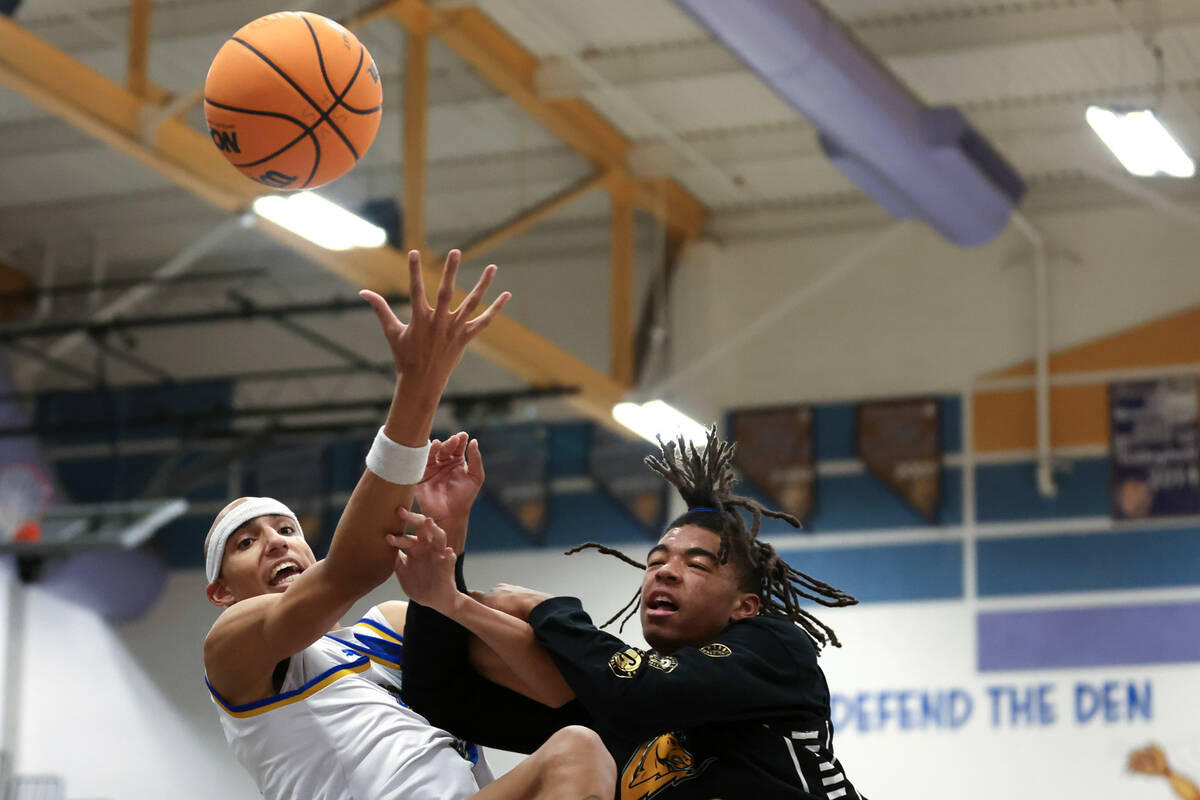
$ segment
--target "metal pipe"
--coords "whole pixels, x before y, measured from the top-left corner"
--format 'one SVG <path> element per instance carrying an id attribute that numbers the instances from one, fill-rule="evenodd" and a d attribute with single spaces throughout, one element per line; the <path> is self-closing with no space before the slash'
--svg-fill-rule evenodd
<path id="1" fill-rule="evenodd" d="M 158 132 L 164 122 L 186 111 L 203 99 L 204 84 L 202 83 L 189 91 L 180 93 L 174 96 L 163 106 L 156 106 L 149 103 L 143 104 L 139 109 L 139 136 L 145 144 L 153 146 Z"/>
<path id="2" fill-rule="evenodd" d="M 976 457 L 974 439 L 974 387 L 969 383 L 961 393 L 961 454 L 963 541 L 963 594 L 968 603 L 974 603 L 978 596 L 977 512 Z"/>
<path id="3" fill-rule="evenodd" d="M 1051 437 L 1049 367 L 1049 331 L 1050 321 L 1047 247 L 1043 236 L 1020 211 L 1014 211 L 1012 216 L 1016 229 L 1029 240 L 1033 250 L 1034 347 L 1035 353 L 1035 392 L 1037 435 L 1037 463 L 1036 474 L 1038 491 L 1044 497 L 1050 498 L 1057 495 L 1057 487 L 1054 480 L 1051 446 Z"/>
<path id="4" fill-rule="evenodd" d="M 61 374 L 82 380 L 91 385 L 99 384 L 99 376 L 48 355 L 37 348 L 26 346 L 14 341 L 6 341 L 0 340 L 0 344 L 12 351 L 30 358 L 36 364 L 53 368 Z"/>
<path id="5" fill-rule="evenodd" d="M 11 558 L 11 567 L 5 566 L 7 586 L 3 588 L 8 602 L 4 621 L 5 629 L 3 720 L 0 724 L 0 742 L 8 756 L 9 769 L 15 774 L 21 751 L 22 708 L 27 642 L 26 629 L 27 623 L 25 587 L 19 577 L 21 565 L 17 558 Z M 6 779 L 4 796 L 9 797 L 7 787 L 12 784 Z"/>
<path id="6" fill-rule="evenodd" d="M 190 325 L 234 321 L 244 321 L 267 317 L 292 316 L 327 313 L 367 311 L 368 307 L 359 299 L 337 299 L 322 302 L 273 306 L 259 305 L 243 300 L 240 295 L 234 295 L 239 308 L 196 312 L 187 314 L 169 314 L 122 318 L 101 322 L 74 322 L 49 325 L 0 328 L 0 342 L 80 332 L 90 335 L 106 335 L 111 332 L 164 327 L 180 327 Z M 393 305 L 409 302 L 407 295 L 389 295 L 386 299 Z"/>
<path id="7" fill-rule="evenodd" d="M 173 277 L 185 271 L 212 248 L 225 241 L 236 231 L 245 227 L 243 214 L 227 219 L 191 243 L 153 272 L 152 277 L 156 279 Z M 159 288 L 152 283 L 129 289 L 95 312 L 90 319 L 94 322 L 108 322 L 147 299 Z M 87 342 L 88 334 L 82 328 L 68 334 L 45 349 L 45 354 L 48 358 L 61 359 Z M 22 373 L 19 383 L 27 385 L 40 373 L 45 365 L 36 363 Z"/>
<path id="8" fill-rule="evenodd" d="M 167 389 L 176 389 L 181 385 L 227 381 L 250 383 L 335 377 L 356 374 L 366 371 L 356 365 L 342 364 L 342 365 L 248 372 L 222 373 L 190 378 L 186 382 L 174 381 L 167 383 L 131 383 L 104 387 L 108 393 L 118 393 L 126 391 L 151 391 L 158 388 Z M 25 391 L 0 393 L 0 402 L 25 402 L 37 399 L 45 393 Z M 90 383 L 95 383 L 94 377 L 80 371 L 69 373 L 74 377 L 85 379 Z M 382 363 L 371 367 L 373 371 L 391 365 Z M 8 347 L 14 346 L 0 341 L 0 345 Z M 59 391 L 78 391 L 74 390 L 54 390 Z"/>
<path id="9" fill-rule="evenodd" d="M 0 302 L 35 299 L 44 294 L 59 296 L 85 294 L 97 296 L 105 291 L 149 285 L 159 286 L 208 281 L 226 281 L 231 279 L 260 277 L 268 271 L 264 268 L 219 270 L 174 276 L 170 278 L 119 278 L 103 280 L 103 258 L 93 257 L 93 281 L 77 283 L 69 283 L 25 289 L 0 290 Z M 89 303 L 93 308 L 101 304 L 95 299 L 89 299 Z M 101 247 L 97 242 L 97 255 Z"/>
<path id="10" fill-rule="evenodd" d="M 93 312 L 103 305 L 103 292 L 102 288 L 107 264 L 106 253 L 103 240 L 97 237 L 92 240 L 91 286 L 89 292 L 88 305 L 89 311 Z M 64 294 L 62 287 L 52 287 L 44 284 L 42 291 L 47 293 Z"/>
<path id="11" fill-rule="evenodd" d="M 173 378 L 169 372 L 139 357 L 108 342 L 104 336 L 96 335 L 91 338 L 92 344 L 97 350 L 129 365 L 146 374 L 158 379 L 169 385 L 175 382 Z"/>
<path id="12" fill-rule="evenodd" d="M 207 410 L 183 413 L 172 413 L 166 409 L 119 419 L 82 420 L 0 427 L 0 439 L 31 435 L 65 434 L 113 430 L 118 426 L 123 429 L 156 428 L 166 426 L 189 427 L 209 422 L 222 423 L 245 419 L 290 417 L 349 413 L 363 411 L 379 412 L 386 411 L 391 401 L 390 396 L 371 399 L 305 404 L 289 404 L 235 407 L 226 405 L 215 405 Z M 440 403 L 449 407 L 488 406 L 523 400 L 555 399 L 579 393 L 578 387 L 533 387 L 520 390 L 442 396 Z M 358 420 L 324 424 L 333 428 L 362 424 Z M 177 384 L 169 388 L 178 391 L 183 387 Z"/>
<path id="13" fill-rule="evenodd" d="M 394 376 L 394 368 L 390 367 L 379 368 L 361 355 L 326 336 L 293 320 L 285 312 L 265 317 L 269 321 L 320 348 L 364 370 L 378 375 L 390 381 Z M 249 299 L 231 290 L 229 297 L 250 311 L 254 311 L 258 307 Z"/>
<path id="14" fill-rule="evenodd" d="M 45 286 L 53 284 L 56 265 L 56 250 L 54 242 L 48 240 L 45 244 L 42 263 L 41 284 Z M 47 318 L 52 310 L 53 302 L 52 295 L 45 293 L 39 293 L 33 319 L 40 320 Z"/>

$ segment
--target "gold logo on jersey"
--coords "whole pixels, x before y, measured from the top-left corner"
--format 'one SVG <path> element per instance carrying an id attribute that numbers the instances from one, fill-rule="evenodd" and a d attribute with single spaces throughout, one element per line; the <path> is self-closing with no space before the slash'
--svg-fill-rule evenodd
<path id="1" fill-rule="evenodd" d="M 608 662 L 610 669 L 617 678 L 632 678 L 642 664 L 642 652 L 635 648 L 630 647 L 614 654 Z"/>
<path id="2" fill-rule="evenodd" d="M 678 665 L 678 659 L 672 656 L 666 655 L 661 655 L 652 651 L 647 656 L 647 662 L 650 667 L 663 671 L 665 673 L 671 673 Z"/>
<path id="3" fill-rule="evenodd" d="M 707 656 L 715 658 L 722 658 L 731 655 L 732 651 L 728 646 L 720 643 L 713 643 L 700 648 L 700 652 Z"/>
<path id="4" fill-rule="evenodd" d="M 714 759 L 708 759 L 698 766 L 693 757 L 674 734 L 663 734 L 642 744 L 631 756 L 623 769 L 620 781 L 620 800 L 650 800 L 658 795 L 664 789 L 690 779 L 701 773 Z"/>

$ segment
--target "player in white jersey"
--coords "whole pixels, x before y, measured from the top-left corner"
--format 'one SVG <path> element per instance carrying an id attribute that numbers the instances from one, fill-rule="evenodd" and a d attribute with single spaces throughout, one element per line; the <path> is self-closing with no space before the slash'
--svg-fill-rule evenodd
<path id="1" fill-rule="evenodd" d="M 376 312 L 392 352 L 399 377 L 387 419 L 368 458 L 368 464 L 340 519 L 327 558 L 316 561 L 291 510 L 270 498 L 238 498 L 219 512 L 205 542 L 209 600 L 225 608 L 206 637 L 204 652 L 206 680 L 219 708 L 227 739 L 268 800 L 495 800 L 604 799 L 610 797 L 616 769 L 598 737 L 586 728 L 566 728 L 506 775 L 492 782 L 484 764 L 475 764 L 457 741 L 399 702 L 395 695 L 405 607 L 403 603 L 382 603 L 352 627 L 339 628 L 339 620 L 355 602 L 390 576 L 398 554 L 385 537 L 399 527 L 396 511 L 408 507 L 425 469 L 433 415 L 448 378 L 470 340 L 489 323 L 510 296 L 505 292 L 475 319 L 471 319 L 496 271 L 490 265 L 459 307 L 452 311 L 453 281 L 461 258 L 457 250 L 448 255 L 434 307 L 425 298 L 419 253 L 409 253 L 412 320 L 401 324 L 381 297 L 365 290 L 362 294 Z M 459 451 L 466 443 L 463 435 L 446 444 Z"/>

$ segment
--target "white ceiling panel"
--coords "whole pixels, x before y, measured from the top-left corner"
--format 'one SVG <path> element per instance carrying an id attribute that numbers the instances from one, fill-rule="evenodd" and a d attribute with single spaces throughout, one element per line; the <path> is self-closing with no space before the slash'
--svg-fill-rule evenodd
<path id="1" fill-rule="evenodd" d="M 763 126 L 795 120 L 798 115 L 769 88 L 749 72 L 744 71 L 665 82 L 640 83 L 625 90 L 629 100 L 623 103 L 615 102 L 600 92 L 588 92 L 585 97 L 634 139 L 659 138 L 659 129 L 644 120 L 647 115 L 676 133 L 683 133 Z M 630 102 L 639 110 L 635 113 L 628 108 Z"/>
<path id="2" fill-rule="evenodd" d="M 631 168 L 641 177 L 671 174 L 713 210 L 712 231 L 785 230 L 878 222 L 882 215 L 820 153 L 813 128 L 671 0 L 467 0 L 538 57 L 555 60 L 539 73 L 547 101 L 581 96 L 631 141 Z M 1036 189 L 1061 205 L 1090 202 L 1095 188 L 1079 176 L 1113 163 L 1082 120 L 1087 103 L 1153 99 L 1157 70 L 1135 20 L 1126 28 L 1106 0 L 830 0 L 826 4 L 922 101 L 957 105 Z M 95 240 L 108 247 L 112 274 L 143 274 L 218 223 L 222 215 L 151 171 L 69 127 L 8 88 L 0 90 L 0 248 L 16 252 L 22 266 L 38 266 L 43 241 L 59 241 L 63 273 L 86 278 Z M 593 172 L 592 166 L 491 86 L 435 38 L 431 49 L 426 208 L 431 246 L 461 245 Z M 278 7 L 273 0 L 157 0 L 153 10 L 149 77 L 172 91 L 190 91 L 201 83 L 212 55 L 233 29 Z M 348 205 L 403 195 L 403 31 L 389 18 L 360 31 L 385 75 L 385 112 L 375 144 L 355 170 L 324 192 Z M 128 0 L 24 0 L 17 20 L 118 82 L 125 79 Z M 1162 9 L 1162 28 L 1149 31 L 1165 52 L 1163 117 L 1184 143 L 1200 149 L 1200 2 L 1154 0 Z M 567 252 L 603 262 L 609 239 L 607 194 L 595 190 L 496 253 L 510 260 L 538 259 L 542 270 L 521 276 L 529 297 L 545 282 L 546 265 Z M 210 252 L 196 269 L 234 262 L 264 264 L 292 279 L 296 295 L 328 291 L 340 281 L 251 233 Z M 376 0 L 313 0 L 295 6 L 342 18 L 373 5 Z M 589 329 L 579 352 L 604 363 L 605 331 Z M 529 306 L 513 312 L 558 337 L 571 320 L 539 321 Z M 220 286 L 187 294 L 193 306 L 219 299 Z M 602 284 L 606 276 L 578 268 L 568 279 Z M 244 331 L 213 340 L 233 348 Z M 499 373 L 480 380 L 479 389 L 505 379 Z M 202 130 L 202 114 L 193 107 L 188 119 Z M 296 358 L 310 364 L 320 356 L 299 351 Z M 1199 194 L 1193 182 L 1171 191 Z M 452 0 L 428 0 L 439 9 L 453 7 Z"/>
<path id="3" fill-rule="evenodd" d="M 429 110 L 428 157 L 433 160 L 455 157 L 472 157 L 490 154 L 520 152 L 547 148 L 559 144 L 556 138 L 507 99 L 475 101 L 456 105 L 435 106 Z"/>
<path id="4" fill-rule="evenodd" d="M 105 149 L 82 150 L 8 158 L 0 162 L 0 207 L 42 203 L 72 198 L 91 197 L 101 199 L 115 192 L 125 193 L 172 186 L 167 178 L 123 156 L 115 158 L 113 153 Z"/>
<path id="5" fill-rule="evenodd" d="M 483 0 L 480 4 L 499 24 L 523 42 L 537 55 L 545 57 L 567 49 L 577 53 L 595 49 L 621 48 L 675 41 L 685 41 L 706 36 L 706 32 L 683 11 L 669 0 L 534 0 Z"/>

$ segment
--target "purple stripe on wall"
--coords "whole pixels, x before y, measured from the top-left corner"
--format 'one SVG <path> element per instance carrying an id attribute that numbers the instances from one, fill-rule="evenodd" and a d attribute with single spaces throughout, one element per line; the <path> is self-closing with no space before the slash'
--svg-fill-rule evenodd
<path id="1" fill-rule="evenodd" d="M 977 619 L 979 671 L 985 671 L 1194 662 L 1200 661 L 1200 602 L 1167 604 L 1054 609 L 1033 611 L 981 612 Z"/>

